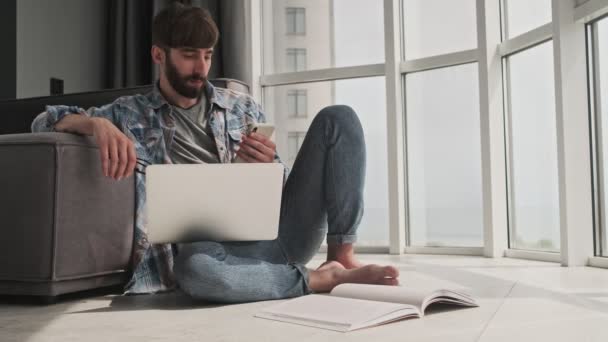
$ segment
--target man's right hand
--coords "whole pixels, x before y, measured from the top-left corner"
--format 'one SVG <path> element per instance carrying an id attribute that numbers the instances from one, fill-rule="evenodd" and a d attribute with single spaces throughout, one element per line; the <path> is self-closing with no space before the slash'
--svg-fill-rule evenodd
<path id="1" fill-rule="evenodd" d="M 134 171 L 136 163 L 136 153 L 134 143 L 110 121 L 104 118 L 94 117 L 89 119 L 92 127 L 92 134 L 96 141 L 99 147 L 103 173 L 106 177 L 110 177 L 116 180 L 131 176 Z"/>
<path id="2" fill-rule="evenodd" d="M 103 174 L 108 177 L 118 180 L 130 176 L 134 171 L 136 163 L 136 154 L 133 142 L 113 124 L 110 120 L 99 117 L 90 117 L 79 114 L 68 114 L 54 125 L 57 131 L 71 132 L 94 137 L 99 147 Z"/>

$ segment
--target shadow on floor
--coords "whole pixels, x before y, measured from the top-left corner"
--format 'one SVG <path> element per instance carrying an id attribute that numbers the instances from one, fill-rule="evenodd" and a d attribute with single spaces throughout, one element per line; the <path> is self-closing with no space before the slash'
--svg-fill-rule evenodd
<path id="1" fill-rule="evenodd" d="M 210 309 L 231 304 L 219 304 L 195 300 L 179 291 L 163 293 L 149 295 L 135 295 L 123 296 L 119 295 L 112 298 L 111 304 L 107 307 L 94 309 L 70 312 L 65 314 L 90 313 L 113 312 L 126 311 L 149 310 L 180 310 L 203 309 Z"/>
<path id="2" fill-rule="evenodd" d="M 104 296 L 119 295 L 122 293 L 122 285 L 64 294 L 55 297 L 0 295 L 0 341 L 27 341 L 42 330 L 79 301 L 93 299 L 97 299 Z"/>
<path id="3" fill-rule="evenodd" d="M 122 293 L 123 285 L 118 285 L 116 286 L 104 287 L 95 289 L 70 293 L 52 297 L 48 296 L 26 296 L 4 295 L 0 295 L 0 304 L 35 306 L 45 305 L 66 304 L 70 302 L 97 297 L 111 295 L 119 295 Z"/>

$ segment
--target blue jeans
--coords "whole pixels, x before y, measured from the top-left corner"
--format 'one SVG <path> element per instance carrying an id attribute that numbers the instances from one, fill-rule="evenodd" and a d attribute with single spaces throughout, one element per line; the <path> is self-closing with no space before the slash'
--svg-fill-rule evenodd
<path id="1" fill-rule="evenodd" d="M 355 243 L 357 229 L 363 214 L 363 193 L 366 162 L 364 134 L 356 113 L 348 106 L 337 105 L 323 108 L 314 119 L 301 147 L 283 190 L 278 238 L 271 241 L 237 242 L 218 242 L 204 241 L 178 245 L 178 252 L 174 261 L 174 272 L 180 290 L 195 299 L 223 303 L 235 303 L 277 299 L 301 296 L 312 292 L 308 285 L 309 274 L 305 266 L 317 252 L 326 235 L 328 244 Z"/>

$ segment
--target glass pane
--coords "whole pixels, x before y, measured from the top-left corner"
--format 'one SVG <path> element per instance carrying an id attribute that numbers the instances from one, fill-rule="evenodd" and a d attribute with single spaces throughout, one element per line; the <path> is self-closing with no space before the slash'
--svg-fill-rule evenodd
<path id="1" fill-rule="evenodd" d="M 403 0 L 403 15 L 405 38 L 405 56 L 408 60 L 477 48 L 476 11 L 476 0 Z"/>
<path id="2" fill-rule="evenodd" d="M 388 246 L 388 198 L 386 120 L 385 81 L 384 77 L 374 77 L 343 80 L 328 82 L 320 82 L 271 87 L 264 88 L 264 107 L 269 122 L 273 122 L 277 128 L 275 139 L 277 146 L 277 151 L 281 157 L 288 154 L 288 132 L 306 132 L 317 113 L 326 106 L 336 104 L 345 104 L 351 106 L 358 115 L 364 130 L 366 145 L 366 180 L 364 194 L 364 214 L 358 232 L 359 237 L 358 245 L 371 245 Z M 289 118 L 286 114 L 285 99 L 290 89 L 306 89 L 308 101 L 308 116 L 304 118 Z"/>
<path id="3" fill-rule="evenodd" d="M 406 76 L 407 135 L 410 246 L 483 246 L 480 123 L 478 84 L 478 67 L 475 63 L 410 74 Z"/>
<path id="4" fill-rule="evenodd" d="M 559 251 L 560 243 L 558 200 L 557 155 L 553 58 L 553 43 L 549 42 L 508 57 L 509 66 L 511 109 L 511 148 L 512 162 L 510 167 L 512 184 L 510 191 L 512 195 L 510 211 L 514 220 L 511 224 L 511 248 L 551 251 Z"/>
<path id="5" fill-rule="evenodd" d="M 263 0 L 262 12 L 263 32 L 264 74 L 280 73 L 293 71 L 285 57 L 285 51 L 289 48 L 300 48 L 308 50 L 307 61 L 300 70 L 307 70 L 370 64 L 384 63 L 384 39 L 383 0 L 317 0 L 297 1 L 297 7 L 303 8 L 303 12 L 294 12 L 294 19 L 286 19 L 287 7 L 293 6 L 294 1 L 274 0 Z M 290 30 L 284 26 L 295 20 L 293 30 L 299 30 L 302 26 L 302 33 L 294 34 L 285 34 Z"/>
<path id="6" fill-rule="evenodd" d="M 552 13 L 551 0 L 502 0 L 505 1 L 507 23 L 506 26 L 507 37 L 511 38 L 519 35 L 551 22 L 552 18 Z"/>
<path id="7" fill-rule="evenodd" d="M 599 85 L 595 95 L 600 95 L 600 112 L 598 113 L 602 127 L 600 136 L 603 155 L 602 154 L 603 166 L 603 196 L 602 201 L 604 208 L 604 213 L 608 214 L 608 198 L 607 194 L 608 174 L 608 84 L 608 18 L 600 20 L 597 24 L 597 31 L 598 37 L 597 41 L 599 45 L 597 50 L 598 52 L 599 69 L 596 75 L 599 79 Z M 603 223 L 601 254 L 603 256 L 608 256 L 608 220 L 604 216 Z"/>

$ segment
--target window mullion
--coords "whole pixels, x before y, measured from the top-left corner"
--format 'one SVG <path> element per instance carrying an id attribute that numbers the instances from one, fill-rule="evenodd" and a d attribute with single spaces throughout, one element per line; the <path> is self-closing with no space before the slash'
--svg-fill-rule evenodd
<path id="1" fill-rule="evenodd" d="M 400 0 L 384 0 L 385 64 L 387 132 L 387 138 L 389 198 L 389 250 L 391 254 L 403 254 L 405 245 L 406 223 L 406 207 L 405 203 L 407 191 L 406 179 L 405 136 L 405 124 L 402 97 L 403 99 L 402 81 L 400 72 L 401 52 L 401 41 Z"/>
<path id="2" fill-rule="evenodd" d="M 505 130 L 503 112 L 502 70 L 501 59 L 496 47 L 501 42 L 500 17 L 500 1 L 477 0 L 477 23 L 479 58 L 479 87 L 481 138 L 483 222 L 484 230 L 484 255 L 490 257 L 501 257 L 507 248 L 508 242 L 507 188 L 505 182 L 506 176 L 505 149 Z"/>
<path id="3" fill-rule="evenodd" d="M 559 193 L 559 205 L 562 266 L 585 266 L 593 253 L 593 230 L 590 153 L 590 145 L 587 89 L 585 33 L 584 24 L 574 22 L 575 0 L 552 0 L 555 78 L 555 88 Z"/>

